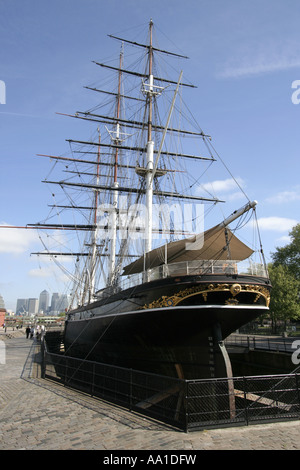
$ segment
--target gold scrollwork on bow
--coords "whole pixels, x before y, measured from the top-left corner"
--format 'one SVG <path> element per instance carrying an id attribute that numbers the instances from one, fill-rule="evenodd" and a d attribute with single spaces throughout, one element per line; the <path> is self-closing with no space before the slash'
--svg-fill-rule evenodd
<path id="1" fill-rule="evenodd" d="M 149 304 L 143 306 L 144 309 L 175 306 L 185 299 L 195 295 L 201 294 L 205 302 L 207 302 L 208 295 L 213 292 L 227 291 L 232 294 L 232 298 L 226 299 L 225 304 L 230 305 L 237 305 L 239 302 L 236 297 L 241 293 L 252 293 L 256 295 L 252 303 L 257 303 L 260 297 L 264 297 L 267 308 L 269 306 L 270 300 L 270 293 L 268 289 L 262 286 L 249 284 L 243 285 L 235 283 L 236 284 L 229 284 L 214 284 L 195 286 L 182 290 L 171 296 L 162 296 Z"/>

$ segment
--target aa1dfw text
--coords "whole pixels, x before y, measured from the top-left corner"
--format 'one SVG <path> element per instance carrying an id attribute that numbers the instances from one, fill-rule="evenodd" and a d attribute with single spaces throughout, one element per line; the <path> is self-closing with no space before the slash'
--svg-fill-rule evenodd
<path id="1" fill-rule="evenodd" d="M 103 460 L 103 464 L 116 465 L 125 465 L 129 466 L 133 468 L 137 464 L 141 463 L 146 465 L 151 464 L 157 465 L 162 464 L 195 464 L 196 460 L 196 455 L 178 454 L 174 454 L 154 455 L 150 454 L 146 457 L 141 458 L 134 456 L 114 456 L 112 453 L 110 456 L 106 456 Z"/>

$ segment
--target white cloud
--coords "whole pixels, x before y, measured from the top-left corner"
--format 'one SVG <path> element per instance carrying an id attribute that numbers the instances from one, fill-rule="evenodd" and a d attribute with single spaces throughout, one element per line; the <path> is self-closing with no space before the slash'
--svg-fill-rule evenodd
<path id="1" fill-rule="evenodd" d="M 264 230 L 268 230 L 282 232 L 290 231 L 298 222 L 297 220 L 288 218 L 280 217 L 264 217 L 266 218 L 262 218 L 258 219 L 258 224 L 260 229 Z"/>
<path id="2" fill-rule="evenodd" d="M 41 117 L 37 115 L 25 114 L 21 113 L 7 112 L 2 112 L 1 110 L 0 114 L 2 114 L 20 117 L 31 118 L 39 118 Z"/>
<path id="3" fill-rule="evenodd" d="M 43 278 L 49 287 L 49 290 L 55 290 L 54 286 L 61 285 L 67 285 L 70 281 L 70 276 L 67 275 L 67 273 L 62 271 L 58 265 L 54 264 L 50 264 L 50 259 L 48 259 L 45 264 L 43 261 L 44 266 L 40 266 L 37 268 L 33 268 L 28 271 L 28 276 L 37 280 L 39 279 L 43 280 Z"/>
<path id="4" fill-rule="evenodd" d="M 244 181 L 240 178 L 236 178 L 236 180 L 232 178 L 227 178 L 229 179 L 221 180 L 217 180 L 203 184 L 198 186 L 198 191 L 196 192 L 200 193 L 207 192 L 211 194 L 215 194 L 226 193 L 231 192 L 231 196 L 235 199 L 237 198 L 237 189 L 239 184 L 242 188 L 244 185 Z"/>
<path id="5" fill-rule="evenodd" d="M 291 237 L 287 236 L 283 236 L 279 238 L 276 241 L 281 244 L 285 245 L 290 243 L 291 241 Z"/>
<path id="6" fill-rule="evenodd" d="M 38 268 L 34 269 L 31 269 L 28 273 L 30 277 L 44 278 L 51 277 L 53 276 L 53 272 L 51 269 L 43 268 Z"/>
<path id="7" fill-rule="evenodd" d="M 278 193 L 274 196 L 271 197 L 267 199 L 267 202 L 278 204 L 284 203 L 288 203 L 300 200 L 300 187 L 296 187 L 294 190 L 288 191 L 283 191 Z"/>
<path id="8" fill-rule="evenodd" d="M 29 249 L 30 245 L 38 241 L 38 236 L 34 230 L 29 230 L 14 228 L 4 228 L 0 227 L 0 252 L 5 253 L 19 254 L 24 252 Z M 0 226 L 8 226 L 8 223 L 1 223 Z"/>
<path id="9" fill-rule="evenodd" d="M 251 63 L 250 59 L 248 63 L 244 63 L 228 66 L 219 75 L 220 77 L 225 78 L 239 78 L 249 76 L 254 76 L 273 72 L 287 70 L 287 69 L 296 68 L 300 67 L 300 59 L 288 60 L 287 58 L 283 59 L 278 58 L 278 59 L 272 62 L 268 59 L 262 60 L 262 59 L 255 61 Z"/>
<path id="10" fill-rule="evenodd" d="M 290 40 L 279 43 L 273 40 L 260 43 L 257 43 L 255 39 L 251 44 L 240 46 L 236 52 L 234 57 L 230 57 L 223 69 L 218 75 L 220 78 L 239 78 L 253 76 L 296 68 L 300 67 L 299 46 L 296 41 Z"/>

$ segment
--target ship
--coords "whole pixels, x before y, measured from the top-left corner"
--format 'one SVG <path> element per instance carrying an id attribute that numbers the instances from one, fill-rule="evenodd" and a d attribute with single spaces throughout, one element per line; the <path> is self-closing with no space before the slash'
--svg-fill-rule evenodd
<path id="1" fill-rule="evenodd" d="M 48 218 L 30 226 L 40 231 L 43 248 L 37 255 L 50 257 L 57 264 L 62 263 L 64 274 L 70 278 L 70 305 L 66 313 L 64 336 L 64 355 L 182 379 L 230 377 L 230 360 L 224 345 L 225 338 L 246 324 L 268 313 L 271 287 L 258 229 L 258 249 L 247 245 L 237 234 L 247 222 L 257 227 L 256 202 L 247 197 L 243 204 L 206 229 L 204 223 L 215 208 L 221 205 L 224 214 L 225 201 L 212 193 L 201 180 L 209 169 L 220 160 L 213 146 L 211 136 L 202 130 L 183 100 L 184 93 L 197 93 L 197 87 L 183 79 L 183 72 L 168 64 L 173 61 L 182 64 L 188 57 L 159 47 L 153 40 L 154 24 L 151 19 L 147 26 L 144 41 L 137 41 L 113 35 L 108 37 L 118 45 L 116 61 L 111 58 L 104 62 L 93 62 L 104 75 L 102 86 L 95 83 L 85 87 L 102 100 L 88 110 L 64 115 L 86 122 L 92 132 L 89 139 L 68 139 L 70 154 L 40 155 L 51 159 L 55 171 L 63 166 L 65 174 L 61 179 L 45 178 L 44 183 L 56 187 Z M 58 250 L 44 236 L 45 230 L 58 236 Z M 63 204 L 57 194 L 58 189 L 68 198 Z M 65 262 L 66 256 L 74 262 L 74 267 Z M 245 194 L 238 181 L 232 177 L 241 191 Z M 74 212 L 82 218 L 75 220 Z"/>

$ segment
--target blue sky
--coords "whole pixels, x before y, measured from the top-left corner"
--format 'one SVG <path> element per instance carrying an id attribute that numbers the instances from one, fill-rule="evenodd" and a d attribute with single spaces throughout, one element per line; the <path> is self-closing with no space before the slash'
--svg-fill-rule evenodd
<path id="1" fill-rule="evenodd" d="M 213 144 L 234 175 L 240 180 L 250 199 L 256 199 L 259 203 L 257 211 L 267 261 L 271 260 L 270 253 L 287 242 L 290 229 L 300 221 L 299 206 L 300 198 L 299 163 L 300 141 L 300 105 L 292 102 L 293 82 L 300 79 L 300 5 L 298 0 L 188 0 L 184 2 L 177 0 L 50 0 L 0 0 L 0 79 L 5 85 L 5 104 L 0 89 L 0 224 L 23 225 L 43 219 L 49 199 L 49 189 L 40 182 L 49 171 L 49 161 L 35 157 L 40 153 L 59 155 L 67 150 L 66 138 L 84 137 L 84 127 L 80 122 L 58 116 L 56 112 L 71 113 L 91 107 L 97 97 L 82 87 L 97 81 L 100 71 L 91 61 L 101 61 L 118 50 L 118 45 L 106 35 L 113 34 L 134 38 L 136 33 L 146 29 L 150 18 L 154 21 L 156 35 L 162 48 L 166 48 L 187 54 L 191 59 L 185 63 L 185 76 L 198 87 L 192 103 L 192 111 L 203 129 L 213 136 Z M 54 291 L 60 291 L 59 279 L 56 286 L 48 285 L 49 280 L 40 277 L 36 259 L 29 256 L 36 243 L 34 231 L 17 231 L 0 229 L 0 292 L 8 308 L 14 309 L 18 297 L 37 297 L 44 288 Z M 230 195 L 230 188 L 223 179 L 219 187 Z"/>

